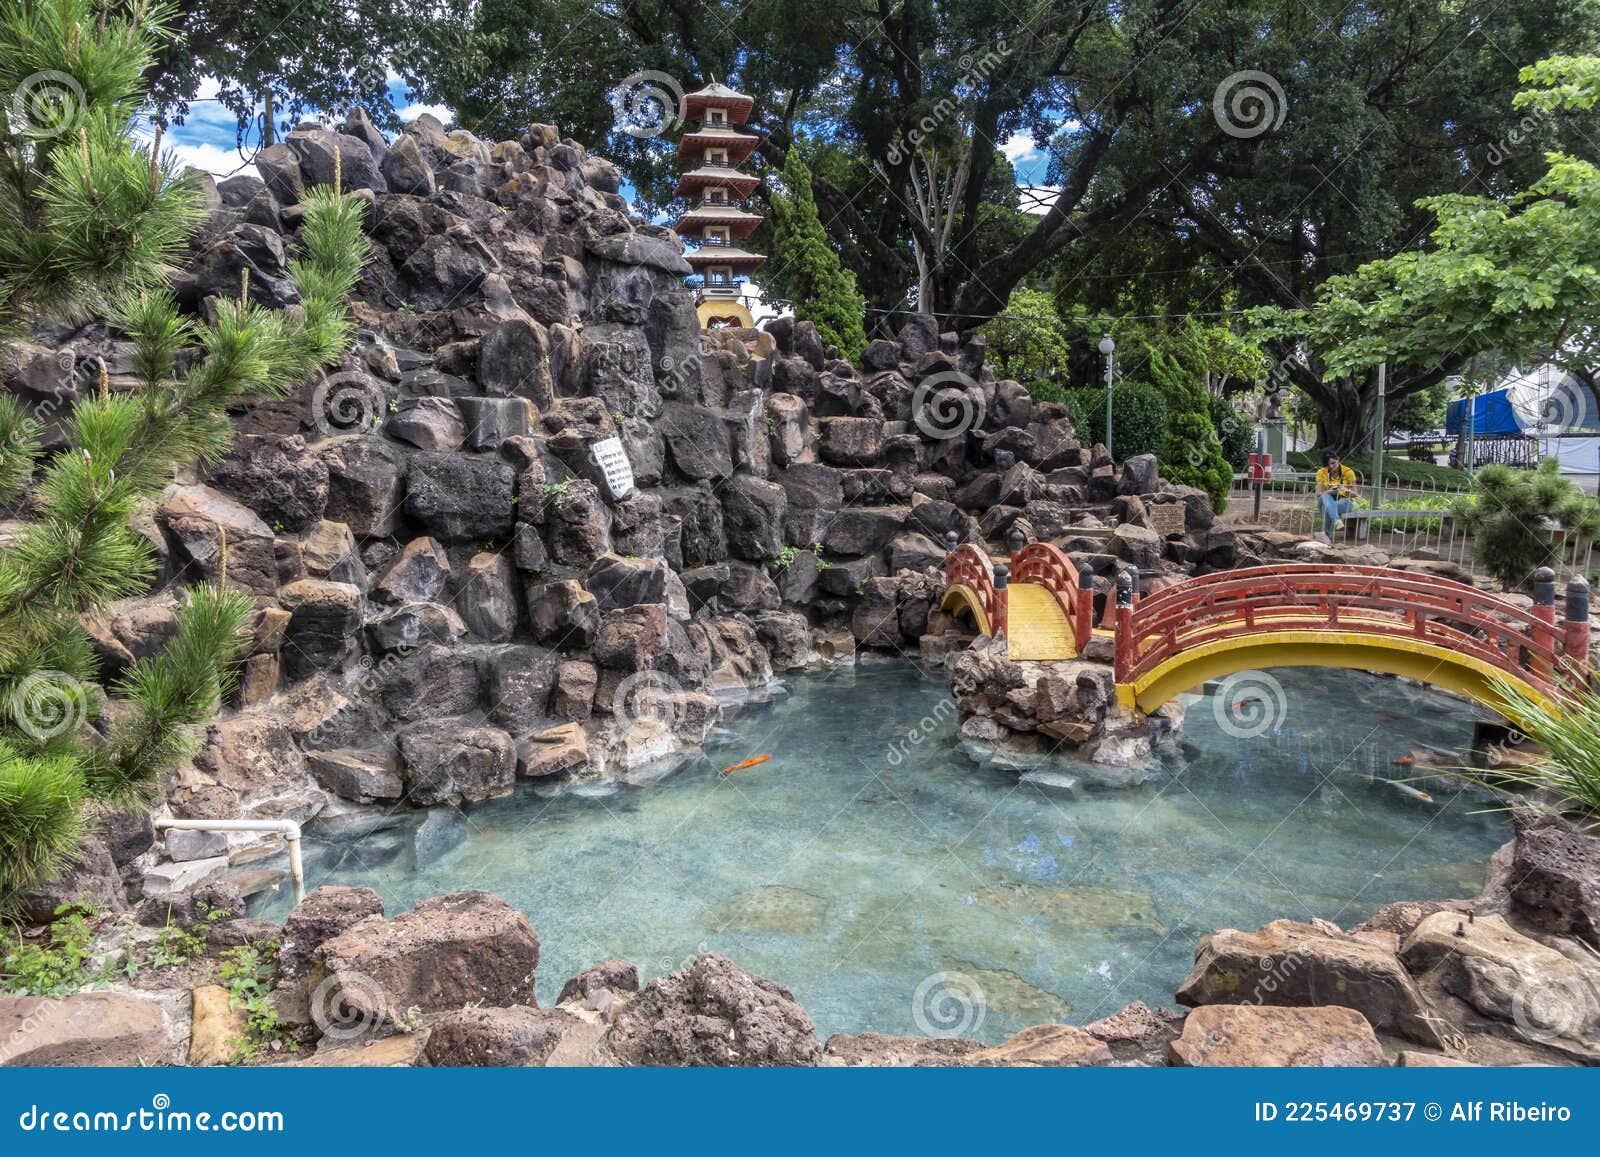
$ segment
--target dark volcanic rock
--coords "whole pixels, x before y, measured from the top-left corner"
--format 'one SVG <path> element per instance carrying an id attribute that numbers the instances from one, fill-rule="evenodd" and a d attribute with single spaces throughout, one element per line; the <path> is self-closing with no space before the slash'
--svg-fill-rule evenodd
<path id="1" fill-rule="evenodd" d="M 816 1065 L 821 1053 L 812 1022 L 787 988 L 744 972 L 725 957 L 707 953 L 683 971 L 652 981 L 627 1005 L 603 1040 L 617 1058 L 627 1065 L 750 1066 Z"/>

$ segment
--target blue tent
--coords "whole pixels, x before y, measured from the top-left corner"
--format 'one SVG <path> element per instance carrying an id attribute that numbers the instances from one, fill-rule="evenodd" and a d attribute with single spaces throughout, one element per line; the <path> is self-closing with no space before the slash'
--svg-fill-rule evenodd
<path id="1" fill-rule="evenodd" d="M 1502 389 L 1478 395 L 1472 398 L 1454 400 L 1448 404 L 1446 430 L 1451 437 L 1457 437 L 1469 402 L 1473 407 L 1470 428 L 1476 437 L 1523 434 L 1524 429 L 1510 401 L 1509 391 Z"/>

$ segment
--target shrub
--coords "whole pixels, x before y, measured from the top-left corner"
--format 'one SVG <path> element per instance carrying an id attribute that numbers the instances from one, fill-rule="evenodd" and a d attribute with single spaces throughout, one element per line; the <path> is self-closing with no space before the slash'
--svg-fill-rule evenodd
<path id="1" fill-rule="evenodd" d="M 1477 560 L 1509 590 L 1528 586 L 1536 569 L 1556 563 L 1559 545 L 1552 531 L 1558 527 L 1588 539 L 1600 534 L 1600 504 L 1561 475 L 1558 460 L 1545 459 L 1535 471 L 1520 471 L 1498 464 L 1486 467 L 1476 475 L 1474 496 L 1458 499 L 1453 508 L 1456 517 L 1475 537 L 1474 548 Z"/>
<path id="2" fill-rule="evenodd" d="M 1221 444 L 1223 456 L 1233 471 L 1241 472 L 1247 469 L 1250 455 L 1255 451 L 1256 442 L 1254 425 L 1251 421 L 1238 415 L 1226 398 L 1216 395 L 1208 395 L 1208 404 L 1213 427 Z"/>
<path id="3" fill-rule="evenodd" d="M 1160 391 L 1139 383 L 1118 383 L 1113 392 L 1114 453 L 1121 460 L 1145 453 L 1159 454 L 1165 434 L 1167 405 Z M 1080 439 L 1086 445 L 1105 442 L 1105 388 L 1084 388 L 1068 391 L 1067 403 Z M 1082 413 L 1073 406 L 1074 401 Z"/>
<path id="4" fill-rule="evenodd" d="M 1061 383 L 1045 379 L 1036 379 L 1026 384 L 1030 398 L 1035 404 L 1052 403 L 1067 404 L 1070 391 Z"/>
<path id="5" fill-rule="evenodd" d="M 1545 749 L 1529 763 L 1515 762 L 1483 772 L 1475 769 L 1451 769 L 1493 790 L 1519 797 L 1520 801 L 1541 810 L 1552 810 L 1581 816 L 1578 826 L 1592 830 L 1600 826 L 1600 689 L 1575 683 L 1557 706 L 1533 698 L 1522 685 L 1496 676 L 1491 683 L 1517 729 Z"/>
<path id="6" fill-rule="evenodd" d="M 1222 452 L 1222 447 L 1212 421 L 1202 372 L 1185 361 L 1181 353 L 1169 354 L 1151 347 L 1148 352 L 1151 376 L 1167 400 L 1167 421 L 1159 455 L 1163 475 L 1170 481 L 1204 490 L 1210 497 L 1214 509 L 1220 512 L 1225 507 L 1232 474 Z"/>

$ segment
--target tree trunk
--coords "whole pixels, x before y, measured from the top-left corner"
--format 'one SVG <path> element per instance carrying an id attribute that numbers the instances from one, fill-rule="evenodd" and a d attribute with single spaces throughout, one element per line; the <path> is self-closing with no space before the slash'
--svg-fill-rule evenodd
<path id="1" fill-rule="evenodd" d="M 1332 452 L 1344 456 L 1367 449 L 1371 435 L 1371 410 L 1358 395 L 1341 389 L 1313 397 L 1316 409 L 1317 436 L 1314 451 L 1318 454 Z"/>

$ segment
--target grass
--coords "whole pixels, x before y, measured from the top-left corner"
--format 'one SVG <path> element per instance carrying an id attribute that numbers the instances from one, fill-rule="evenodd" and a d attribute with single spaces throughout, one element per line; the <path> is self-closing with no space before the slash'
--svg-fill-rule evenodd
<path id="1" fill-rule="evenodd" d="M 1472 478 L 1465 470 L 1423 462 L 1413 461 L 1396 452 L 1385 452 L 1383 468 L 1384 486 L 1413 486 L 1429 489 L 1467 491 L 1472 488 Z M 1342 461 L 1357 472 L 1363 485 L 1371 485 L 1372 455 L 1363 453 L 1346 456 Z M 1290 453 L 1287 458 L 1292 469 L 1313 472 L 1321 467 L 1320 456 L 1310 453 Z"/>
<path id="2" fill-rule="evenodd" d="M 1577 817 L 1577 826 L 1591 832 L 1600 831 L 1600 689 L 1586 685 L 1571 686 L 1558 709 L 1530 696 L 1522 686 L 1496 677 L 1492 684 L 1518 730 L 1544 748 L 1546 754 L 1533 762 L 1466 773 L 1475 781 L 1504 795 L 1516 797 L 1538 810 L 1557 812 L 1569 818 Z"/>

